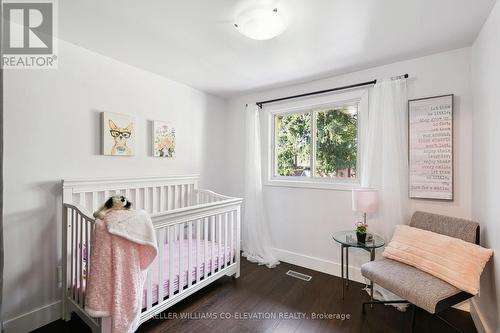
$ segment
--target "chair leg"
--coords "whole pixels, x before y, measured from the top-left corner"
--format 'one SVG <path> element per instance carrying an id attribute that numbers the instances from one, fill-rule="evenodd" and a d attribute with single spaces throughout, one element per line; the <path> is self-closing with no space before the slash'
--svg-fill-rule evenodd
<path id="1" fill-rule="evenodd" d="M 411 328 L 410 332 L 413 333 L 415 329 L 416 318 L 417 306 L 413 305 L 411 305 L 412 309 L 411 318 Z"/>
<path id="2" fill-rule="evenodd" d="M 435 316 L 443 322 L 449 327 L 460 333 L 463 333 L 463 331 L 458 328 L 454 325 L 438 314 L 434 314 Z"/>
<path id="3" fill-rule="evenodd" d="M 374 298 L 373 299 L 374 293 L 374 284 L 371 280 L 370 282 L 370 301 L 373 302 Z M 373 304 L 371 304 L 370 307 L 373 308 Z"/>
<path id="4" fill-rule="evenodd" d="M 363 302 L 362 305 L 362 313 L 365 314 L 366 312 L 366 305 L 370 305 L 372 308 L 374 304 L 385 304 L 383 305 L 390 304 L 409 304 L 409 302 L 405 300 L 395 300 L 393 301 L 389 300 L 385 301 L 379 300 L 374 300 L 376 301 Z"/>

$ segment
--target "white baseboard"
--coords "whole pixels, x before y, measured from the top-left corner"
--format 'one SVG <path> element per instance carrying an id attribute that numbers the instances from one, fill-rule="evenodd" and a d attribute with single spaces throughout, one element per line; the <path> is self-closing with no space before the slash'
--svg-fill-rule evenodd
<path id="1" fill-rule="evenodd" d="M 325 259 L 306 255 L 282 249 L 274 248 L 272 250 L 277 258 L 281 261 L 314 270 L 328 274 L 340 277 L 341 275 L 341 267 L 340 263 L 335 262 Z M 362 283 L 366 283 L 364 277 L 361 275 L 360 268 L 358 267 L 349 266 L 349 279 L 355 281 Z"/>
<path id="2" fill-rule="evenodd" d="M 61 301 L 57 301 L 52 303 L 33 310 L 29 312 L 13 318 L 6 320 L 3 324 L 5 333 L 20 333 L 29 332 L 61 318 Z"/>
<path id="3" fill-rule="evenodd" d="M 473 297 L 470 302 L 470 313 L 475 325 L 478 332 L 479 333 L 494 333 L 494 332 L 487 324 L 484 318 L 484 316 L 481 312 L 478 307 L 475 299 Z"/>

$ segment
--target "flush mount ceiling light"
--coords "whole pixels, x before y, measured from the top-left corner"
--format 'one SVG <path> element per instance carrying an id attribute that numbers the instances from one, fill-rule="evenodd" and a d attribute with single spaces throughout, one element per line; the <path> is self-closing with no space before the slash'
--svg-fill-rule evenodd
<path id="1" fill-rule="evenodd" d="M 244 10 L 237 15 L 236 22 L 234 25 L 240 33 L 249 38 L 256 40 L 266 40 L 274 38 L 284 32 L 287 27 L 288 23 L 282 12 L 275 7 L 265 6 L 254 7 Z"/>

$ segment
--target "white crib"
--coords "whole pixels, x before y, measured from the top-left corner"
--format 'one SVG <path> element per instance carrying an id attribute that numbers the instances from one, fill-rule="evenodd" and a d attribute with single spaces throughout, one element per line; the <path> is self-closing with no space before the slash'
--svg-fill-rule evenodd
<path id="1" fill-rule="evenodd" d="M 158 255 L 147 276 L 140 322 L 144 322 L 224 275 L 239 277 L 240 271 L 240 212 L 242 199 L 228 197 L 206 190 L 198 190 L 198 175 L 188 176 L 150 177 L 142 178 L 77 180 L 63 180 L 63 203 L 62 258 L 63 272 L 62 319 L 69 320 L 73 311 L 80 316 L 91 328 L 93 332 L 109 332 L 111 320 L 92 318 L 84 310 L 86 278 L 89 274 L 90 261 L 91 235 L 95 221 L 92 214 L 110 195 L 119 194 L 126 196 L 133 204 L 133 209 L 143 209 L 150 213 L 157 236 L 159 247 Z M 174 262 L 174 255 L 177 251 L 179 267 Z M 176 277 L 174 265 L 179 269 Z"/>

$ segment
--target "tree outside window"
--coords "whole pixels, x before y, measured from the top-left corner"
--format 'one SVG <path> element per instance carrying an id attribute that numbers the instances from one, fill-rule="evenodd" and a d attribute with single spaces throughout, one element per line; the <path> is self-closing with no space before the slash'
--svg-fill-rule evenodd
<path id="1" fill-rule="evenodd" d="M 358 143 L 357 136 L 358 118 L 357 113 L 358 105 L 345 105 L 304 112 L 275 115 L 275 165 L 274 172 L 276 176 L 320 177 L 335 178 L 355 178 L 356 174 Z M 314 128 L 316 133 L 312 134 Z"/>

